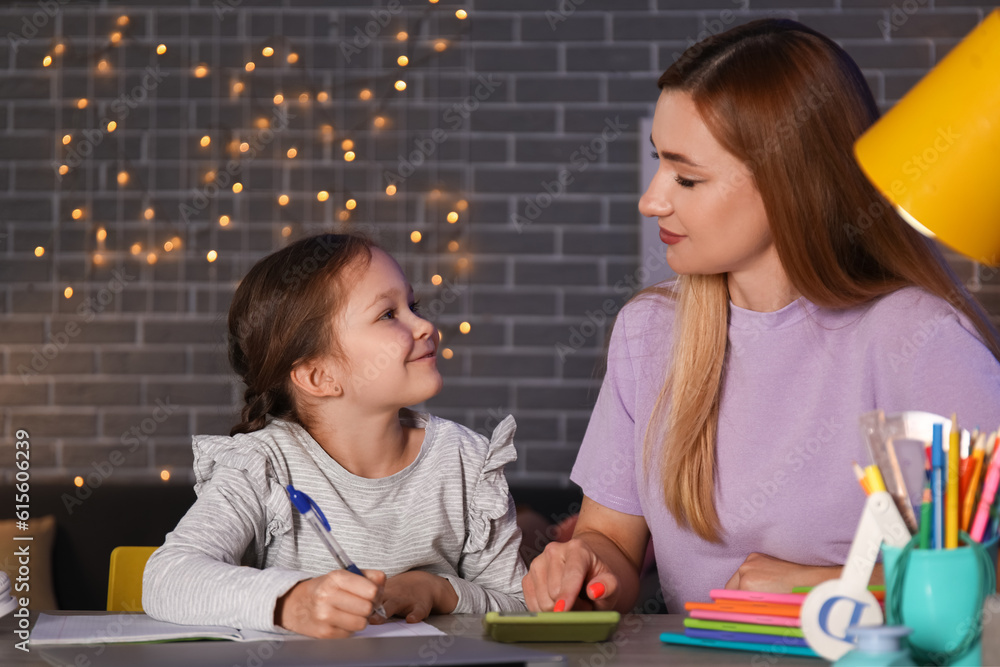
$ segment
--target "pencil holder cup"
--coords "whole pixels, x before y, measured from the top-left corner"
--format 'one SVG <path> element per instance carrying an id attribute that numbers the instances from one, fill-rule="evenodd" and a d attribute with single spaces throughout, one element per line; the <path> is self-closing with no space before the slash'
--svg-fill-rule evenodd
<path id="1" fill-rule="evenodd" d="M 922 665 L 981 665 L 981 653 L 982 607 L 986 597 L 994 592 L 996 583 L 997 537 L 984 544 L 975 543 L 964 531 L 960 539 L 960 547 L 953 549 L 914 549 L 918 541 L 917 535 L 903 549 L 883 544 L 882 551 L 886 585 L 886 606 L 887 624 L 908 626 L 913 631 L 906 641 L 914 659 Z"/>

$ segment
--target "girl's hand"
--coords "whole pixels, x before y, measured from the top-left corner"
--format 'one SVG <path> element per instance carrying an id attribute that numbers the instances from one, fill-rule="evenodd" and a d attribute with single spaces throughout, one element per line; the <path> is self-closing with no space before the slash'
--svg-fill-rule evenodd
<path id="1" fill-rule="evenodd" d="M 576 538 L 564 543 L 552 542 L 547 545 L 542 553 L 532 561 L 528 574 L 523 578 L 522 583 L 526 604 L 529 611 L 607 610 L 615 608 L 620 587 L 618 577 L 600 558 L 586 541 Z"/>
<path id="2" fill-rule="evenodd" d="M 275 608 L 275 624 L 297 633 L 316 638 L 343 638 L 366 627 L 376 605 L 382 597 L 386 579 L 385 574 L 377 570 L 363 570 L 364 578 L 345 570 L 335 570 L 327 574 L 300 582 L 278 599 Z"/>
<path id="3" fill-rule="evenodd" d="M 421 621 L 431 614 L 448 614 L 454 610 L 458 601 L 457 594 L 449 581 L 443 577 L 425 571 L 413 570 L 389 578 L 385 583 L 384 607 L 388 617 L 403 616 L 409 624 Z M 370 621 L 379 624 L 386 620 L 374 616 Z"/>
<path id="4" fill-rule="evenodd" d="M 839 577 L 842 569 L 838 566 L 808 566 L 782 560 L 760 553 L 751 553 L 725 585 L 726 589 L 779 593 L 791 593 L 794 586 L 813 586 L 827 580 Z"/>

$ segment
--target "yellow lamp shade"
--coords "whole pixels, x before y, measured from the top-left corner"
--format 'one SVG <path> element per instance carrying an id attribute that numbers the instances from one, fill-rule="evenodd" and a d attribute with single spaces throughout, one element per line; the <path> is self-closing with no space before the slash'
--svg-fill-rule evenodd
<path id="1" fill-rule="evenodd" d="M 857 141 L 854 146 L 856 159 L 869 179 L 913 226 L 972 259 L 988 265 L 1000 265 L 1000 186 L 997 175 L 1000 161 L 1000 10 L 995 10 Z"/>

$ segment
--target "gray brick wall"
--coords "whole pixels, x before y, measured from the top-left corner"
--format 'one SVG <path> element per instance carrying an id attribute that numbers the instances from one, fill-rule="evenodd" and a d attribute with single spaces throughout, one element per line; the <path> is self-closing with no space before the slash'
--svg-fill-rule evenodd
<path id="1" fill-rule="evenodd" d="M 980 20 L 993 3 L 952 0 L 521 0 L 416 1 L 190 0 L 179 3 L 39 0 L 0 7 L 0 189 L 0 436 L 6 448 L 19 428 L 32 434 L 32 475 L 64 478 L 87 474 L 111 461 L 115 482 L 147 482 L 168 469 L 176 480 L 190 478 L 190 434 L 227 432 L 241 393 L 226 365 L 222 323 L 237 280 L 256 259 L 304 233 L 354 227 L 374 231 L 401 262 L 426 303 L 432 303 L 452 357 L 440 361 L 447 385 L 429 409 L 485 433 L 509 412 L 519 419 L 519 460 L 509 475 L 520 482 L 564 485 L 600 383 L 609 316 L 626 298 L 621 287 L 639 266 L 639 119 L 652 113 L 656 77 L 685 47 L 708 34 L 763 15 L 793 17 L 839 40 L 861 65 L 881 105 L 887 109 Z M 990 311 L 1000 315 L 1000 282 L 991 271 L 978 292 Z M 582 162 L 578 156 L 611 123 L 621 127 L 615 138 Z M 353 141 L 357 160 L 344 161 L 344 139 Z M 953 258 L 962 276 L 972 279 L 972 265 Z M 0 474 L 12 477 L 11 460 L 2 460 Z M 444 219 L 453 209 L 461 214 L 455 225 Z M 419 245 L 409 241 L 413 229 L 424 235 Z M 407 82 L 404 93 L 392 89 L 397 78 Z"/>

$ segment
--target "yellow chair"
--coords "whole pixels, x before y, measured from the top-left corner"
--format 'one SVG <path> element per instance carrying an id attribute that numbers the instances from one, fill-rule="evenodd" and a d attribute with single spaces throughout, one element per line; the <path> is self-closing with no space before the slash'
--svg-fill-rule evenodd
<path id="1" fill-rule="evenodd" d="M 112 551 L 110 558 L 108 589 L 107 611 L 119 611 L 142 612 L 142 584 L 144 568 L 149 558 L 158 547 L 120 546 Z"/>

